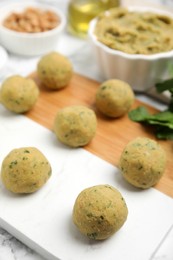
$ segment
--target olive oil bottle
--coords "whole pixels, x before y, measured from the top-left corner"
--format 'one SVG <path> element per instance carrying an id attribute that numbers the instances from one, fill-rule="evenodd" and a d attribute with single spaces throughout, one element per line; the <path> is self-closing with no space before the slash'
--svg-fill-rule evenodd
<path id="1" fill-rule="evenodd" d="M 119 1 L 121 0 L 72 0 L 69 2 L 68 11 L 68 31 L 77 36 L 84 38 L 86 37 L 89 25 L 89 22 L 96 16 L 100 13 L 108 9 L 113 8 L 119 6 L 120 2 Z"/>

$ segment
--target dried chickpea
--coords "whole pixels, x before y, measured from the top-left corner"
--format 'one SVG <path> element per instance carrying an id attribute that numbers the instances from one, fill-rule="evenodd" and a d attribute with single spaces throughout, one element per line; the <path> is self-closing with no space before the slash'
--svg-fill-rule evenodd
<path id="1" fill-rule="evenodd" d="M 60 19 L 57 14 L 52 11 L 44 11 L 36 8 L 32 8 L 30 7 L 26 9 L 21 13 L 13 13 L 8 16 L 4 21 L 3 24 L 6 28 L 20 32 L 34 33 L 38 32 L 42 32 L 54 29 L 56 27 L 57 27 L 60 22 Z"/>

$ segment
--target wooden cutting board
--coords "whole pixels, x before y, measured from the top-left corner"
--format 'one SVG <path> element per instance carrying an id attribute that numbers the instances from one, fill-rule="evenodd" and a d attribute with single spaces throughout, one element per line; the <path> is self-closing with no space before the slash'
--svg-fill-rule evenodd
<path id="1" fill-rule="evenodd" d="M 110 119 L 98 112 L 95 106 L 95 94 L 98 87 L 99 83 L 95 81 L 77 74 L 74 74 L 69 85 L 63 89 L 54 91 L 46 89 L 41 83 L 35 73 L 34 73 L 28 77 L 34 79 L 40 88 L 40 96 L 34 108 L 26 114 L 26 116 L 51 130 L 52 128 L 55 116 L 58 110 L 63 107 L 73 105 L 85 105 L 93 109 L 96 113 L 98 121 L 98 126 L 96 135 L 90 144 L 84 147 L 87 150 L 101 158 L 116 166 L 117 166 L 122 151 L 127 143 L 138 136 L 145 136 L 156 140 L 154 134 L 152 127 L 145 127 L 138 123 L 132 122 L 127 115 L 121 118 L 115 119 Z M 173 197 L 173 147 L 173 141 L 157 141 L 162 145 L 166 152 L 168 160 L 167 163 L 167 167 L 164 175 L 155 187 L 155 188 L 168 195 Z M 135 99 L 134 108 L 140 105 L 145 105 L 152 113 L 157 112 L 157 110 Z"/>

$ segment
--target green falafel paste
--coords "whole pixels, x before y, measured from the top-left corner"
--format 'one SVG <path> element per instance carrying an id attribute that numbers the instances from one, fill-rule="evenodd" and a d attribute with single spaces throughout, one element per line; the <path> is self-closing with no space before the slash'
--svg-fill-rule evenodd
<path id="1" fill-rule="evenodd" d="M 125 8 L 120 7 L 112 9 L 101 14 L 98 19 L 94 32 L 97 37 L 98 41 L 111 48 L 117 50 L 127 53 L 132 54 L 146 54 L 144 55 L 152 54 L 169 51 L 173 49 L 173 19 L 165 15 L 149 12 L 143 12 L 129 11 Z"/>

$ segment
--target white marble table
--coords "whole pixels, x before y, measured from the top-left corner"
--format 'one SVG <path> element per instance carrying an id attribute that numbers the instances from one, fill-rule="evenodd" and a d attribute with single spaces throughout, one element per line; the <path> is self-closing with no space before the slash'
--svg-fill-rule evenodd
<path id="1" fill-rule="evenodd" d="M 74 37 L 65 32 L 62 37 L 57 47 L 58 51 L 70 58 L 74 66 L 75 71 L 81 74 L 97 80 L 101 82 L 101 77 L 94 62 L 92 57 L 92 53 L 89 42 L 86 40 L 82 40 Z M 20 242 L 14 237 L 5 231 L 4 229 L 0 228 L 0 260 L 40 260 L 44 259 L 32 250 Z M 13 74 L 18 73 L 25 76 L 35 70 L 37 62 L 40 57 L 25 58 L 27 57 L 18 57 L 9 53 L 9 58 L 8 62 L 5 67 L 0 73 L 0 82 L 6 77 Z M 173 250 L 172 246 L 173 238 L 173 226 L 170 231 L 159 246 L 157 250 L 150 259 L 145 260 L 173 260 Z M 147 102 L 160 109 L 164 109 L 166 105 L 157 101 L 142 94 L 136 96 L 146 102 Z M 46 1 L 56 5 L 60 7 L 66 12 L 66 7 L 67 1 L 63 0 L 51 1 Z M 160 3 L 164 2 L 170 5 L 171 1 L 160 1 Z M 159 1 L 153 1 L 153 4 L 159 4 Z M 132 0 L 133 4 L 136 2 Z M 145 1 L 151 3 L 152 1 Z M 126 260 L 124 259 L 117 259 L 120 260 Z M 125 3 L 125 1 L 122 2 Z"/>

